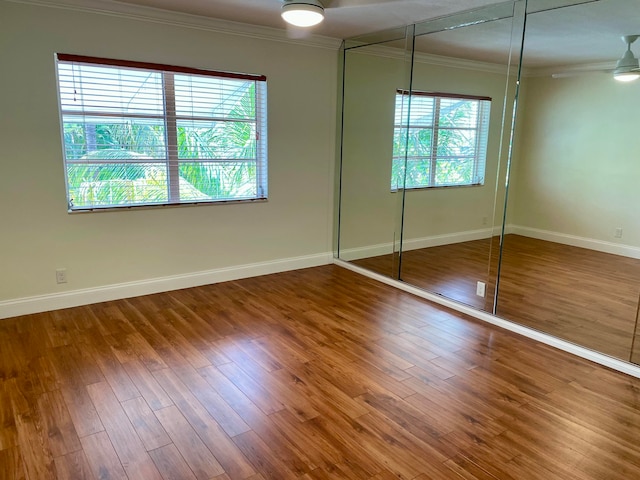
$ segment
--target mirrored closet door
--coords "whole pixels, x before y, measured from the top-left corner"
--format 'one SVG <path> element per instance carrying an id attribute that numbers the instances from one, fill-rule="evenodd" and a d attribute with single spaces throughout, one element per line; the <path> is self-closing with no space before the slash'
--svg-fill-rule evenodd
<path id="1" fill-rule="evenodd" d="M 394 137 L 394 124 L 402 122 L 409 112 L 408 98 L 396 100 L 396 91 L 409 91 L 413 56 L 413 26 L 376 33 L 346 41 L 341 51 L 343 58 L 343 80 L 340 183 L 340 198 L 338 228 L 339 259 L 356 262 L 373 257 L 380 257 L 378 262 L 362 265 L 378 273 L 398 279 L 401 241 L 402 195 L 390 194 L 391 174 L 390 163 L 395 151 L 406 143 L 406 134 Z"/>
<path id="2" fill-rule="evenodd" d="M 406 158 L 400 280 L 489 312 L 493 311 L 503 213 L 509 142 L 518 75 L 519 57 L 523 30 L 524 4 L 510 2 L 416 25 L 415 49 Z"/>
<path id="3" fill-rule="evenodd" d="M 629 360 L 634 333 L 640 288 L 640 152 L 632 139 L 640 138 L 640 82 L 622 82 L 614 78 L 613 69 L 627 48 L 621 36 L 640 32 L 640 8 L 635 0 L 600 0 L 551 10 L 533 11 L 528 14 L 522 62 L 523 66 L 516 124 L 496 315 L 620 359 Z"/>
<path id="4" fill-rule="evenodd" d="M 640 362 L 640 341 L 634 342 L 640 290 L 640 160 L 635 140 L 640 130 L 640 83 L 614 80 L 615 63 L 632 44 L 624 43 L 640 31 L 640 11 L 635 0 L 523 0 L 507 2 L 345 42 L 338 258 L 548 334 L 626 361 Z"/>

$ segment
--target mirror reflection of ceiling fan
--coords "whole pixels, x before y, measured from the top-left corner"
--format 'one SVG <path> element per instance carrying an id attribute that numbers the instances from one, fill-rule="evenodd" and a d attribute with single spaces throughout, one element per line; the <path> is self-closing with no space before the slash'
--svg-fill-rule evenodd
<path id="1" fill-rule="evenodd" d="M 576 76 L 591 73 L 603 73 L 612 74 L 616 80 L 624 82 L 629 82 L 640 78 L 640 70 L 639 61 L 631 49 L 631 45 L 640 37 L 640 35 L 623 35 L 621 38 L 627 48 L 622 57 L 617 61 L 614 70 L 610 67 L 605 67 L 601 64 L 587 65 L 583 66 L 569 67 L 566 71 L 552 74 L 552 78 L 559 78 Z"/>
<path id="2" fill-rule="evenodd" d="M 627 49 L 620 60 L 617 61 L 616 67 L 613 73 L 614 77 L 616 80 L 628 82 L 640 78 L 640 71 L 639 62 L 631 50 L 631 45 L 638 39 L 639 35 L 626 35 L 622 37 L 623 42 L 627 45 Z"/>
<path id="3" fill-rule="evenodd" d="M 284 0 L 281 16 L 288 23 L 297 27 L 310 27 L 319 24 L 324 18 L 324 9 L 337 8 L 354 7 L 387 2 L 392 0 L 296 0 Z"/>

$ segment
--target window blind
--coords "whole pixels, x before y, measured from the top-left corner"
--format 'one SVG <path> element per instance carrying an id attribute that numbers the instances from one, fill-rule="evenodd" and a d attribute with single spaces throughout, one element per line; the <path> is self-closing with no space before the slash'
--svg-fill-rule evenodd
<path id="1" fill-rule="evenodd" d="M 126 206 L 252 200 L 267 198 L 266 80 L 264 76 L 202 70 L 155 64 L 59 54 L 57 63 L 60 106 L 69 210 L 80 210 Z"/>

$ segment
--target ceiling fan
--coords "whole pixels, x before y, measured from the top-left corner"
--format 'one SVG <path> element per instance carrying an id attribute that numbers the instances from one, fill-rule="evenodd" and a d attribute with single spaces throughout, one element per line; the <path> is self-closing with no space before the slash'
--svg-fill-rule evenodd
<path id="1" fill-rule="evenodd" d="M 615 79 L 621 81 L 632 81 L 640 78 L 640 68 L 638 59 L 636 58 L 631 50 L 631 45 L 638 39 L 639 35 L 626 35 L 622 37 L 623 42 L 627 45 L 627 49 L 623 55 L 618 61 L 615 69 L 613 73 Z"/>
<path id="2" fill-rule="evenodd" d="M 616 80 L 624 82 L 629 82 L 640 78 L 640 68 L 638 59 L 631 50 L 631 46 L 640 36 L 640 35 L 624 35 L 620 37 L 627 48 L 623 55 L 616 63 L 614 68 L 611 62 L 573 66 L 562 72 L 553 73 L 552 78 L 560 78 L 576 76 L 592 73 L 605 73 L 613 76 Z"/>
<path id="3" fill-rule="evenodd" d="M 338 8 L 362 6 L 371 4 L 388 2 L 393 0 L 284 0 L 281 16 L 289 24 L 299 27 L 310 27 L 319 24 L 324 18 L 324 10 L 331 8 Z"/>

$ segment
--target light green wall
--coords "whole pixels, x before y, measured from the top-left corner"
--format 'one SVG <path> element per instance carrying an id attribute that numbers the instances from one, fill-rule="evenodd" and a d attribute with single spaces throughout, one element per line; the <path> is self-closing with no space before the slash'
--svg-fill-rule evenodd
<path id="1" fill-rule="evenodd" d="M 368 46 L 346 52 L 344 89 L 341 198 L 340 221 L 340 250 L 393 242 L 399 196 L 390 192 L 395 100 L 396 88 L 408 88 L 409 66 L 402 58 L 391 58 L 368 54 Z"/>
<path id="2" fill-rule="evenodd" d="M 408 65 L 402 57 L 393 58 L 368 53 L 364 48 L 348 52 L 345 73 L 345 87 L 341 233 L 341 249 L 345 250 L 390 243 L 398 238 L 400 213 L 402 206 L 401 194 L 390 192 L 393 128 L 396 88 L 408 88 Z M 498 211 L 494 211 L 497 183 L 506 74 L 429 64 L 419 61 L 414 65 L 413 90 L 434 91 L 489 96 L 493 99 L 491 112 L 485 181 L 484 186 L 409 190 L 406 195 L 403 239 L 407 240 L 491 228 L 492 224 L 501 220 L 503 197 L 499 200 Z M 500 188 L 499 197 L 504 189 Z"/>
<path id="3" fill-rule="evenodd" d="M 639 247 L 640 243 L 640 122 L 640 83 L 625 84 L 615 81 L 611 75 L 595 72 L 566 78 L 528 77 L 523 80 L 524 87 L 518 114 L 517 147 L 512 171 L 514 182 L 510 190 L 511 199 L 508 223 L 567 235 Z M 614 238 L 615 228 L 623 228 L 622 239 Z"/>
<path id="4" fill-rule="evenodd" d="M 0 145 L 0 266 L 0 300 L 5 300 L 240 265 L 331 252 L 331 239 L 337 59 L 335 50 L 185 27 L 119 17 L 0 1 Z M 58 52 L 153 62 L 201 68 L 264 74 L 268 79 L 269 163 L 269 202 L 263 203 L 164 208 L 84 214 L 67 214 L 53 53 Z M 55 285 L 55 268 L 68 269 L 68 284 Z"/>

